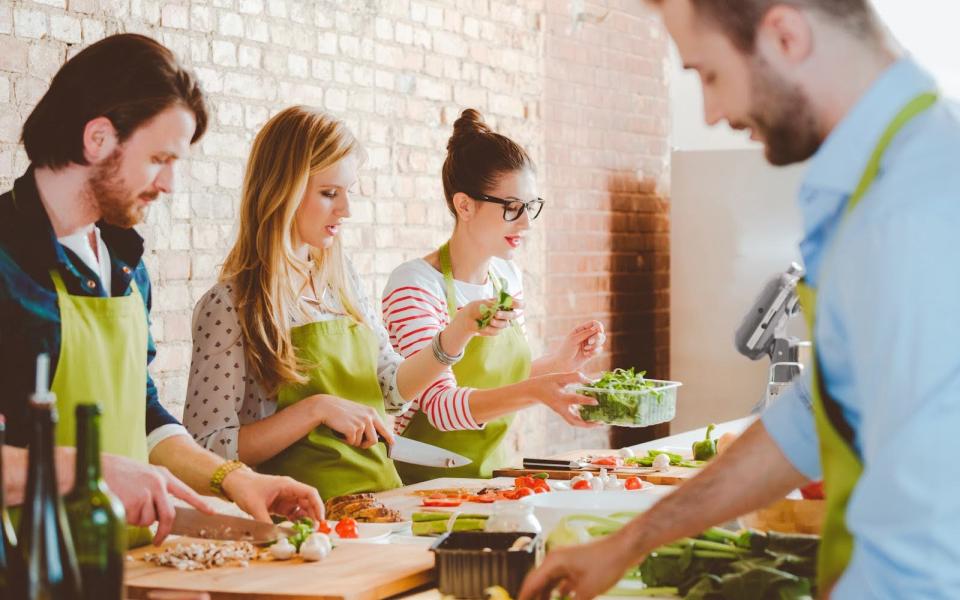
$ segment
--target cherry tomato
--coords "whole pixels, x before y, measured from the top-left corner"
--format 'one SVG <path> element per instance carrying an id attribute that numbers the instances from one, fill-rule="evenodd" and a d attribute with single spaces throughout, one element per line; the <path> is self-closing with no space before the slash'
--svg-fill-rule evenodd
<path id="1" fill-rule="evenodd" d="M 472 495 L 467 498 L 467 502 L 484 503 L 491 503 L 496 502 L 497 498 L 495 494 L 484 494 L 482 495 Z"/>
<path id="2" fill-rule="evenodd" d="M 326 534 L 330 534 L 332 530 L 328 522 L 324 519 L 319 522 L 317 526 L 317 531 Z"/>
<path id="3" fill-rule="evenodd" d="M 634 476 L 627 478 L 624 482 L 624 488 L 627 490 L 638 490 L 642 488 L 643 484 L 639 478 Z"/>
<path id="4" fill-rule="evenodd" d="M 574 482 L 571 489 L 578 490 L 591 490 L 592 488 L 590 481 L 586 480 L 579 480 Z"/>
<path id="5" fill-rule="evenodd" d="M 551 488 L 547 482 L 543 480 L 537 480 L 537 484 L 533 488 L 536 493 L 550 492 Z"/>
<path id="6" fill-rule="evenodd" d="M 610 456 L 605 457 L 594 458 L 591 462 L 591 464 L 599 466 L 607 466 L 616 467 L 622 465 L 622 460 L 620 457 Z"/>
<path id="7" fill-rule="evenodd" d="M 514 500 L 518 499 L 518 490 L 505 490 L 497 493 L 502 499 L 509 500 Z"/>
<path id="8" fill-rule="evenodd" d="M 532 488 L 536 485 L 536 481 L 533 477 L 527 476 L 523 476 L 515 478 L 515 488 Z"/>
<path id="9" fill-rule="evenodd" d="M 357 522 L 353 519 L 348 517 L 343 519 L 338 522 L 335 528 L 337 535 L 342 538 L 358 538 L 358 531 Z"/>

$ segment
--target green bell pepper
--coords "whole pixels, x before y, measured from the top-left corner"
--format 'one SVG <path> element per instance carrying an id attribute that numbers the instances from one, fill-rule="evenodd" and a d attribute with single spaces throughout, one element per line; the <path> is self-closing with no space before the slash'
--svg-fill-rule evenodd
<path id="1" fill-rule="evenodd" d="M 692 446 L 692 451 L 694 460 L 705 461 L 714 457 L 717 453 L 716 440 L 711 439 L 711 434 L 715 427 L 713 423 L 707 427 L 705 438 L 700 441 L 694 442 Z"/>

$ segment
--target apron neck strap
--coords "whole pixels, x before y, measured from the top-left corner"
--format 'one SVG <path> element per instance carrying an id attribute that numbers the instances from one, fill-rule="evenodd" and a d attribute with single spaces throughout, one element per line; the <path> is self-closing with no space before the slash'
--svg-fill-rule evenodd
<path id="1" fill-rule="evenodd" d="M 61 275 L 57 269 L 51 269 L 49 273 L 54 285 L 54 287 L 59 297 L 60 296 L 66 296 L 67 292 L 66 287 Z"/>
<path id="2" fill-rule="evenodd" d="M 458 306 L 456 299 L 456 291 L 452 268 L 452 262 L 449 247 L 449 242 L 445 242 L 438 250 L 438 256 L 441 269 L 444 278 L 447 308 L 451 321 L 455 318 L 456 313 Z M 493 284 L 495 293 L 499 294 L 501 289 L 498 278 L 490 271 L 487 276 Z"/>
<path id="3" fill-rule="evenodd" d="M 848 215 L 857 206 L 879 174 L 882 158 L 892 141 L 905 125 L 914 118 L 933 106 L 938 101 L 938 94 L 934 92 L 926 92 L 915 97 L 905 106 L 901 110 L 887 126 L 872 153 L 856 188 L 848 202 L 844 214 Z"/>

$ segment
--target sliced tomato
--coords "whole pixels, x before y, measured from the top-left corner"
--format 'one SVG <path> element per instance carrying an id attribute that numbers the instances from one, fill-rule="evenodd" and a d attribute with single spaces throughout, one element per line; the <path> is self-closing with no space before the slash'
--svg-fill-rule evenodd
<path id="1" fill-rule="evenodd" d="M 822 481 L 817 481 L 809 484 L 800 489 L 802 497 L 809 500 L 823 500 L 825 497 Z"/>
<path id="2" fill-rule="evenodd" d="M 497 496 L 494 494 L 484 494 L 482 495 L 472 495 L 467 498 L 467 502 L 484 503 L 492 503 L 497 500 Z"/>
<path id="3" fill-rule="evenodd" d="M 628 478 L 624 482 L 624 488 L 627 490 L 637 490 L 642 489 L 643 485 L 641 481 L 638 477 L 633 476 Z"/>
<path id="4" fill-rule="evenodd" d="M 335 528 L 337 535 L 342 538 L 358 538 L 358 531 L 357 522 L 353 519 L 348 517 L 340 520 L 337 524 Z"/>
<path id="5" fill-rule="evenodd" d="M 457 507 L 461 505 L 463 501 L 458 498 L 429 498 L 422 501 L 422 506 L 427 507 Z"/>
<path id="6" fill-rule="evenodd" d="M 591 490 L 592 488 L 590 481 L 586 480 L 579 480 L 574 482 L 571 489 L 578 490 Z"/>
<path id="7" fill-rule="evenodd" d="M 533 489 L 537 493 L 550 492 L 551 489 L 548 483 L 544 480 L 540 480 L 538 479 L 536 484 Z"/>
<path id="8" fill-rule="evenodd" d="M 528 496 L 534 495 L 536 493 L 532 488 L 527 487 L 523 488 L 516 489 L 516 499 L 522 498 Z"/>
<path id="9" fill-rule="evenodd" d="M 498 496 L 502 499 L 507 500 L 514 500 L 518 499 L 518 490 L 505 490 L 498 492 Z"/>
<path id="10" fill-rule="evenodd" d="M 317 525 L 317 531 L 326 534 L 330 534 L 332 530 L 328 523 L 325 519 L 320 521 Z"/>
<path id="11" fill-rule="evenodd" d="M 592 465 L 601 466 L 607 466 L 614 467 L 621 466 L 623 460 L 619 457 L 613 456 L 609 456 L 605 457 L 599 457 L 592 460 L 591 463 Z"/>

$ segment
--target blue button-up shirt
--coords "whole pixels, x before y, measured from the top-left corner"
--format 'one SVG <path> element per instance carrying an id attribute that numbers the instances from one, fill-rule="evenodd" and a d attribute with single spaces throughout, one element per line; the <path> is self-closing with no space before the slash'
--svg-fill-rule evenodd
<path id="1" fill-rule="evenodd" d="M 882 132 L 902 108 L 918 94 L 937 90 L 935 81 L 912 60 L 904 58 L 889 68 L 836 127 L 814 157 L 799 194 L 805 234 L 800 246 L 810 283 L 819 290 L 815 336 L 826 390 L 839 404 L 855 435 L 854 446 L 865 465 L 846 512 L 846 522 L 856 541 L 851 562 L 834 591 L 834 598 L 960 598 L 960 451 L 955 440 L 960 438 L 960 231 L 960 107 L 944 99 L 905 126 L 884 155 L 879 176 L 856 209 L 844 218 L 844 209 Z M 812 479 L 821 475 L 817 439 L 809 405 L 809 378 L 782 394 L 761 418 L 767 430 L 794 466 Z"/>

